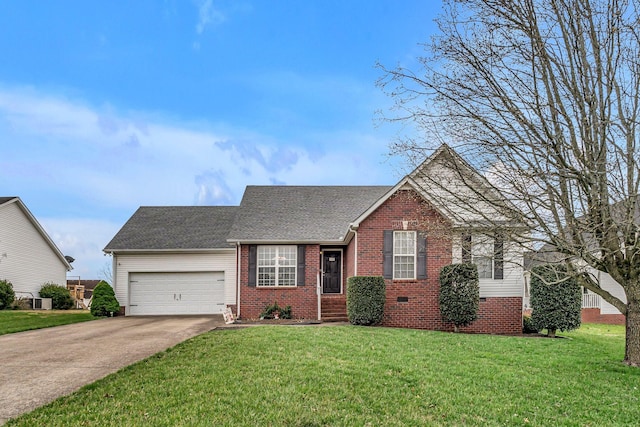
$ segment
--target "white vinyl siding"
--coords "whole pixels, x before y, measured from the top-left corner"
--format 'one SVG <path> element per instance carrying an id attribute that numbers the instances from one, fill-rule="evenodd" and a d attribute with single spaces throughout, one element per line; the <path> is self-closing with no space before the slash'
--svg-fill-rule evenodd
<path id="1" fill-rule="evenodd" d="M 504 261 L 503 266 L 504 275 L 503 279 L 484 278 L 479 280 L 480 293 L 480 297 L 484 298 L 493 297 L 522 297 L 524 293 L 523 270 L 523 251 L 522 246 L 514 242 L 504 241 L 503 256 Z M 458 263 L 462 262 L 462 245 L 461 236 L 457 235 L 454 239 L 453 250 L 453 262 Z M 477 239 L 476 235 L 473 235 L 472 240 Z"/>
<path id="2" fill-rule="evenodd" d="M 597 278 L 599 283 L 602 288 L 621 300 L 626 303 L 626 295 L 621 285 L 612 278 L 609 274 L 594 270 L 596 269 L 589 268 L 588 270 Z M 621 314 L 619 310 L 614 306 L 606 301 L 602 298 L 600 298 L 600 306 L 601 314 Z"/>
<path id="3" fill-rule="evenodd" d="M 257 287 L 275 287 L 273 286 L 289 287 L 296 286 L 297 262 L 297 246 L 258 246 L 257 251 Z"/>
<path id="4" fill-rule="evenodd" d="M 49 244 L 16 201 L 0 206 L 0 279 L 5 279 L 11 282 L 18 298 L 23 297 L 38 296 L 38 291 L 44 283 L 50 282 L 66 287 L 66 278 L 67 268 L 56 251 Z"/>
<path id="5" fill-rule="evenodd" d="M 393 279 L 416 279 L 416 231 L 394 231 L 393 236 Z"/>
<path id="6" fill-rule="evenodd" d="M 224 302 L 228 305 L 236 304 L 235 298 L 236 292 L 236 254 L 235 250 L 223 250 L 213 253 L 174 253 L 152 254 L 115 254 L 114 259 L 114 287 L 117 298 L 121 306 L 128 306 L 129 286 L 129 274 L 136 273 L 168 272 L 172 273 L 189 272 L 224 272 Z"/>

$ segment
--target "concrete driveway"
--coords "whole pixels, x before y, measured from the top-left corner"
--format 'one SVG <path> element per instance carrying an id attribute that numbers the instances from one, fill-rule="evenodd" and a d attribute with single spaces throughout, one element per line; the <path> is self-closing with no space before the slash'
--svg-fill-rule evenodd
<path id="1" fill-rule="evenodd" d="M 0 336 L 0 426 L 9 419 L 30 411 L 137 361 L 173 346 L 187 339 L 225 324 L 220 316 L 195 317 L 189 316 L 177 317 L 118 317 Z"/>

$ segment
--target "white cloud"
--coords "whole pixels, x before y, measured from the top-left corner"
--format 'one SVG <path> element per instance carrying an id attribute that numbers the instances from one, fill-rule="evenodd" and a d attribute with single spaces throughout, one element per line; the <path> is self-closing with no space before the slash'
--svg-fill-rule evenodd
<path id="1" fill-rule="evenodd" d="M 201 123 L 195 124 L 148 113 L 122 113 L 112 106 L 94 107 L 83 102 L 23 89 L 0 87 L 0 194 L 20 195 L 26 200 L 51 202 L 57 214 L 37 213 L 63 251 L 76 258 L 74 275 L 93 276 L 105 264 L 101 250 L 138 206 L 149 205 L 238 204 L 246 185 L 265 185 L 276 183 L 295 185 L 349 185 L 394 184 L 400 177 L 389 164 L 383 163 L 388 141 L 380 137 L 355 131 L 331 131 L 313 133 L 303 130 L 286 140 L 226 125 L 218 127 Z M 71 218 L 63 212 L 73 211 Z"/>
<path id="2" fill-rule="evenodd" d="M 201 35 L 205 30 L 207 26 L 216 25 L 220 24 L 226 20 L 225 14 L 220 10 L 214 7 L 213 0 L 202 0 L 197 3 L 198 11 L 198 21 L 196 25 L 196 32 Z"/>
<path id="3" fill-rule="evenodd" d="M 102 250 L 120 228 L 122 224 L 104 220 L 80 218 L 39 218 L 39 220 L 51 238 L 64 255 L 72 256 L 75 260 L 71 265 L 75 268 L 67 274 L 71 276 L 79 276 L 85 279 L 92 279 L 99 278 L 100 272 L 106 263 L 111 260 L 103 254 Z"/>

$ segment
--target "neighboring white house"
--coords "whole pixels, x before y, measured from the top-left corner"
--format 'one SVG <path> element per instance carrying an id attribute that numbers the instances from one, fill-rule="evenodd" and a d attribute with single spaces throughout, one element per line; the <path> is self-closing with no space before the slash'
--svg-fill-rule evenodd
<path id="1" fill-rule="evenodd" d="M 225 240 L 238 207 L 219 206 L 190 206 L 186 207 L 140 207 L 103 250 L 113 256 L 113 286 L 117 298 L 126 315 L 163 315 L 218 314 L 223 313 L 227 306 L 236 304 L 236 247 Z"/>
<path id="2" fill-rule="evenodd" d="M 48 282 L 66 286 L 66 273 L 72 269 L 71 265 L 19 197 L 0 197 L 0 280 L 6 280 L 12 283 L 17 298 L 23 297 L 30 298 L 39 296 L 38 292 L 42 285 Z"/>

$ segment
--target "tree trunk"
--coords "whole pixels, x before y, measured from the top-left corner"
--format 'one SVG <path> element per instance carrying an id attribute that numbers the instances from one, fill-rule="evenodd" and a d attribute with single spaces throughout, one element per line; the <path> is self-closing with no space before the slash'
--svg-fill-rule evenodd
<path id="1" fill-rule="evenodd" d="M 556 331 L 558 330 L 554 329 L 548 329 L 548 333 L 547 336 L 551 338 L 555 338 L 556 336 Z"/>
<path id="2" fill-rule="evenodd" d="M 627 306 L 626 321 L 626 334 L 625 355 L 624 362 L 631 366 L 640 366 L 640 304 L 638 300 L 633 297 L 629 299 Z"/>

